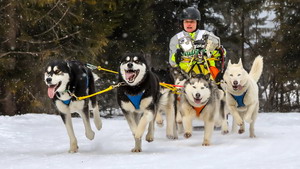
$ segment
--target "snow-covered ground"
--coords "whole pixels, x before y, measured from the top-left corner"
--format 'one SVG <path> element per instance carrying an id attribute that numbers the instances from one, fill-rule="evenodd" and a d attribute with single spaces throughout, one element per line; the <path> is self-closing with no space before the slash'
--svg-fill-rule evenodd
<path id="1" fill-rule="evenodd" d="M 134 144 L 133 138 L 126 121 L 121 117 L 110 119 L 103 119 L 103 127 L 101 131 L 97 131 L 95 139 L 91 141 L 85 138 L 82 120 L 79 118 L 73 119 L 75 131 L 78 140 L 79 148 L 79 152 L 74 154 L 68 154 L 69 140 L 65 128 L 60 117 L 55 115 L 35 114 L 30 114 L 12 117 L 0 116 L 0 169 L 99 169 L 118 169 L 122 168 L 129 169 L 189 169 L 193 168 L 202 169 L 300 169 L 300 113 L 261 113 L 258 117 L 256 128 L 256 132 L 257 138 L 249 139 L 248 125 L 245 133 L 241 135 L 231 133 L 227 135 L 221 135 L 220 131 L 215 131 L 212 138 L 212 145 L 208 147 L 201 146 L 203 135 L 203 131 L 194 131 L 193 136 L 189 139 L 184 139 L 182 135 L 176 140 L 168 140 L 165 135 L 165 125 L 162 129 L 156 126 L 155 139 L 151 144 L 143 140 L 142 144 L 143 152 L 139 153 L 131 153 L 130 151 Z M 202 124 L 198 122 L 193 125 Z"/>

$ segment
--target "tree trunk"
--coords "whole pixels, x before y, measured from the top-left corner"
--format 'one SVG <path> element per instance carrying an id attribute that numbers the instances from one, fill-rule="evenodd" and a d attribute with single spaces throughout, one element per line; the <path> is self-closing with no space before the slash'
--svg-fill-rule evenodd
<path id="1" fill-rule="evenodd" d="M 17 19 L 16 6 L 15 8 L 16 3 L 15 0 L 6 0 L 8 5 L 5 9 L 5 18 L 3 22 L 7 23 L 4 25 L 6 31 L 4 35 L 5 42 L 3 43 L 6 51 L 12 51 L 16 50 L 17 46 L 17 42 L 16 41 L 18 34 L 19 28 Z M 14 93 L 7 87 L 5 86 L 9 86 L 9 80 L 11 83 L 11 79 L 7 80 L 2 80 L 2 90 L 4 94 L 0 101 L 2 105 L 1 108 L 2 108 L 1 112 L 5 115 L 9 115 L 11 116 L 16 114 L 17 112 L 17 108 L 15 100 L 16 97 Z"/>
<path id="2" fill-rule="evenodd" d="M 16 40 L 19 27 L 17 23 L 16 16 L 16 12 L 15 3 L 17 3 L 13 0 L 12 0 L 8 2 L 10 2 L 10 3 L 6 9 L 6 19 L 8 24 L 7 30 L 5 34 L 6 41 L 5 45 L 8 50 L 15 50 L 17 46 L 16 44 Z"/>
<path id="3" fill-rule="evenodd" d="M 5 93 L 5 98 L 1 99 L 0 102 L 2 105 L 2 110 L 0 110 L 3 113 L 0 115 L 7 115 L 12 116 L 16 114 L 17 113 L 16 104 L 14 98 L 15 98 L 13 93 L 12 93 L 8 90 L 6 88 Z"/>
<path id="4" fill-rule="evenodd" d="M 242 63 L 246 63 L 244 59 L 244 50 L 245 34 L 245 21 L 244 10 L 242 10 L 241 17 L 241 57 Z"/>

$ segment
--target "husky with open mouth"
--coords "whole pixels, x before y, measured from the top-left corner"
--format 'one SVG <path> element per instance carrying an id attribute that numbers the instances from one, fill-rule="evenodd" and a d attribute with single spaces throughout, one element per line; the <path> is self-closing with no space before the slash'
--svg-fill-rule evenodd
<path id="1" fill-rule="evenodd" d="M 188 138 L 192 136 L 192 119 L 199 119 L 204 121 L 204 138 L 202 144 L 204 146 L 209 146 L 211 143 L 211 137 L 215 126 L 222 126 L 222 133 L 226 134 L 228 129 L 226 120 L 225 119 L 225 113 L 222 108 L 222 104 L 226 104 L 221 101 L 224 96 L 224 92 L 218 88 L 214 81 L 210 81 L 209 76 L 200 75 L 196 75 L 196 76 L 189 78 L 185 81 L 183 91 L 180 97 L 180 101 L 179 103 L 180 107 L 180 111 L 182 114 L 182 119 L 184 130 L 184 137 Z"/>
<path id="2" fill-rule="evenodd" d="M 146 141 L 152 142 L 154 138 L 154 123 L 155 119 L 158 109 L 159 100 L 161 95 L 160 92 L 159 79 L 149 68 L 144 57 L 142 53 L 128 53 L 123 56 L 119 68 L 119 82 L 123 84 L 118 88 L 117 93 L 117 98 L 119 106 L 120 106 L 132 132 L 135 140 L 135 146 L 132 150 L 132 152 L 141 152 L 141 140 L 144 133 L 148 125 L 148 132 L 146 136 Z"/>
<path id="3" fill-rule="evenodd" d="M 96 97 L 92 97 L 89 99 L 81 100 L 77 100 L 73 97 L 73 93 L 76 97 L 85 96 L 90 94 L 95 93 L 94 77 L 91 71 L 87 68 L 81 63 L 77 61 L 70 61 L 54 60 L 49 62 L 45 70 L 44 76 L 44 80 L 48 88 L 48 94 L 49 98 L 53 101 L 66 127 L 70 140 L 70 147 L 69 152 L 74 153 L 78 151 L 77 140 L 74 133 L 71 117 L 71 113 L 79 113 L 83 120 L 85 128 L 85 133 L 87 138 L 91 140 L 94 138 L 95 133 L 91 129 L 89 112 L 92 111 L 94 116 L 94 122 L 97 129 L 100 130 L 102 126 L 102 123 L 100 117 L 99 109 L 97 104 Z"/>
<path id="4" fill-rule="evenodd" d="M 242 134 L 245 130 L 245 126 L 244 121 L 250 124 L 250 137 L 252 138 L 256 137 L 254 131 L 254 124 L 256 120 L 258 114 L 259 106 L 259 98 L 258 93 L 259 91 L 257 83 L 262 73 L 263 69 L 263 57 L 257 56 L 254 61 L 249 73 L 244 69 L 241 58 L 237 64 L 233 64 L 229 60 L 228 66 L 224 74 L 224 83 L 226 91 L 226 103 L 229 110 L 233 117 L 236 124 L 240 126 L 239 133 Z"/>

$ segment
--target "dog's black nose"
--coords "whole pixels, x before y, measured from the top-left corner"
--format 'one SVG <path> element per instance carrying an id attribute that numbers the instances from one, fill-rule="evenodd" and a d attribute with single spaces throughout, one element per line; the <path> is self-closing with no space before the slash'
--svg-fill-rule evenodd
<path id="1" fill-rule="evenodd" d="M 200 98 L 201 94 L 200 96 L 200 93 L 196 93 L 196 96 L 195 94 L 196 98 Z"/>
<path id="2" fill-rule="evenodd" d="M 132 63 L 128 63 L 127 66 L 128 68 L 132 68 L 133 66 L 133 64 Z"/>
<path id="3" fill-rule="evenodd" d="M 47 78 L 46 81 L 48 83 L 50 83 L 52 80 L 52 78 Z"/>
<path id="4" fill-rule="evenodd" d="M 238 85 L 238 82 L 237 81 L 233 81 L 234 86 L 235 85 Z"/>

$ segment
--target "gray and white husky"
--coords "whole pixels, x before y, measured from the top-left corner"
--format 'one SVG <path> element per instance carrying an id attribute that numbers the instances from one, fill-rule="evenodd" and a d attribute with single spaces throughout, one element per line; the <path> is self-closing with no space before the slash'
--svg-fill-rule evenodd
<path id="1" fill-rule="evenodd" d="M 224 92 L 218 88 L 214 81 L 209 80 L 209 75 L 205 76 L 201 75 L 198 75 L 185 80 L 183 92 L 180 97 L 180 111 L 182 114 L 182 119 L 184 130 L 184 137 L 188 138 L 192 136 L 192 119 L 199 119 L 204 121 L 204 137 L 202 145 L 205 146 L 209 146 L 211 143 L 211 138 L 215 125 L 219 126 L 220 125 L 227 125 L 225 121 L 225 115 L 223 109 L 221 109 L 222 105 L 221 101 L 224 96 Z M 222 127 L 222 132 L 227 133 L 228 128 L 223 126 Z"/>
<path id="2" fill-rule="evenodd" d="M 251 138 L 255 137 L 254 128 L 254 124 L 258 114 L 259 106 L 258 87 L 257 83 L 262 73 L 263 67 L 263 59 L 261 56 L 257 56 L 254 61 L 249 74 L 243 67 L 241 58 L 237 64 L 233 64 L 229 60 L 228 66 L 224 74 L 224 78 L 225 84 L 224 82 L 226 93 L 226 103 L 230 113 L 231 113 L 236 124 L 240 126 L 239 133 L 244 133 L 245 129 L 244 119 L 248 123 L 250 123 L 250 136 Z"/>

